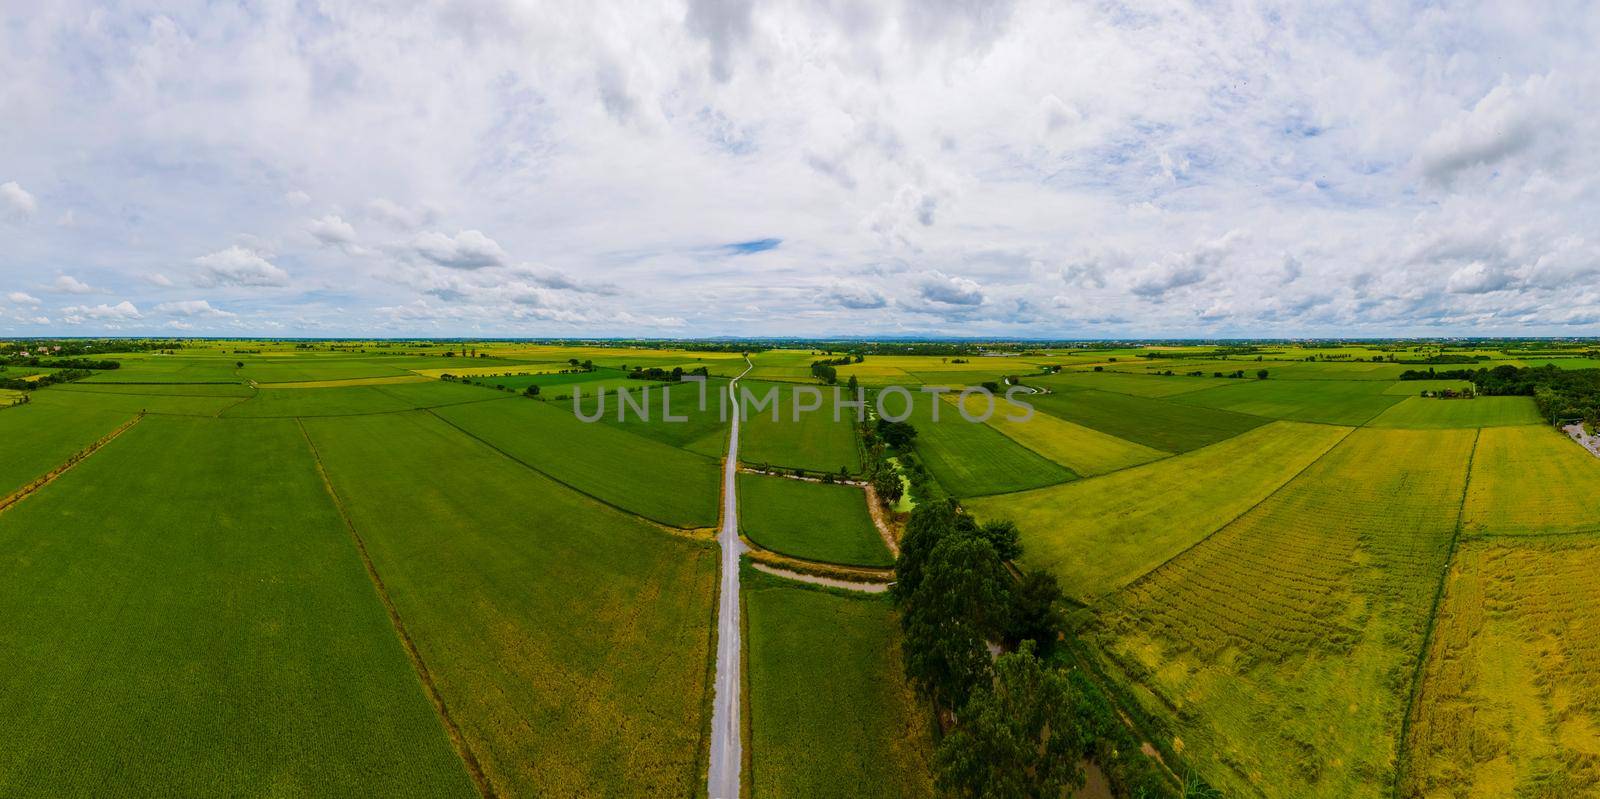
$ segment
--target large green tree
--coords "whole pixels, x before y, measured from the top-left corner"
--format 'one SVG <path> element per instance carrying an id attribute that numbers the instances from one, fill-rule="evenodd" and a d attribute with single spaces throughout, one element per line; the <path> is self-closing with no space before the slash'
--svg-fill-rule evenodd
<path id="1" fill-rule="evenodd" d="M 1063 797 L 1086 782 L 1082 764 L 1089 755 L 1096 735 L 1093 710 L 1062 673 L 1048 667 L 1035 656 L 1031 643 L 1016 652 L 1003 655 L 995 662 L 993 683 L 975 690 L 960 712 L 960 725 L 940 742 L 936 755 L 938 787 L 943 795 L 976 799 L 1027 799 L 1031 797 Z"/>

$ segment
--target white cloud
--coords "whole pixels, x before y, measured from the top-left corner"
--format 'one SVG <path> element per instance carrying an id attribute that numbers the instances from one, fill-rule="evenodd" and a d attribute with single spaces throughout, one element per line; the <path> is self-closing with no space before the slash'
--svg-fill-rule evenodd
<path id="1" fill-rule="evenodd" d="M 948 305 L 969 306 L 981 305 L 984 300 L 983 288 L 976 282 L 963 277 L 947 275 L 938 271 L 933 271 L 921 277 L 917 283 L 918 294 L 925 300 Z"/>
<path id="2" fill-rule="evenodd" d="M 328 215 L 321 218 L 308 221 L 307 226 L 307 232 L 313 237 L 324 245 L 348 248 L 356 244 L 356 233 L 354 227 L 336 215 Z"/>
<path id="3" fill-rule="evenodd" d="M 288 273 L 251 250 L 236 245 L 194 259 L 194 263 L 201 268 L 196 278 L 196 285 L 203 287 L 228 286 L 257 287 L 281 287 L 289 285 L 290 279 Z"/>
<path id="4" fill-rule="evenodd" d="M 15 181 L 8 181 L 0 185 L 0 214 L 15 220 L 23 220 L 31 217 L 37 211 L 37 202 L 33 195 L 27 191 Z"/>
<path id="5" fill-rule="evenodd" d="M 97 289 L 69 275 L 60 275 L 48 285 L 49 290 L 59 293 L 74 294 L 85 294 L 98 293 Z"/>
<path id="6" fill-rule="evenodd" d="M 145 276 L 146 281 L 154 285 L 162 287 L 173 287 L 176 285 L 173 280 L 162 273 L 151 273 Z"/>
<path id="7" fill-rule="evenodd" d="M 69 306 L 59 309 L 63 319 L 70 324 L 79 324 L 87 320 L 114 322 L 135 321 L 143 318 L 139 310 L 130 302 L 125 300 L 114 305 L 100 304 L 93 306 Z"/>
<path id="8" fill-rule="evenodd" d="M 12 292 L 7 295 L 7 299 L 14 304 L 22 305 L 37 306 L 42 304 L 38 298 L 23 292 Z"/>
<path id="9" fill-rule="evenodd" d="M 822 300 L 825 304 L 847 309 L 878 309 L 887 306 L 887 299 L 882 292 L 868 285 L 857 283 L 836 283 L 823 291 Z"/>
<path id="10" fill-rule="evenodd" d="M 433 222 L 438 216 L 437 210 L 427 206 L 407 207 L 385 198 L 378 198 L 370 201 L 367 206 L 371 216 L 393 227 L 405 230 L 412 230 Z"/>
<path id="11" fill-rule="evenodd" d="M 223 318 L 236 316 L 236 314 L 213 307 L 207 300 L 188 300 L 161 303 L 153 307 L 154 312 L 168 315 L 184 317 L 212 317 Z"/>
<path id="12" fill-rule="evenodd" d="M 508 257 L 500 245 L 477 230 L 464 230 L 453 236 L 439 232 L 429 232 L 418 235 L 409 243 L 416 255 L 430 262 L 447 268 L 469 270 L 504 265 Z"/>
<path id="13" fill-rule="evenodd" d="M 286 203 L 293 207 L 302 207 L 310 203 L 312 198 L 304 191 L 295 190 L 285 193 L 283 196 Z"/>

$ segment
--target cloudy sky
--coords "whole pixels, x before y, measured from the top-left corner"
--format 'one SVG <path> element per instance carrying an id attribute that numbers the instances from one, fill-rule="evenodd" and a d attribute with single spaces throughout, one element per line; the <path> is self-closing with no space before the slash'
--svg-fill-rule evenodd
<path id="1" fill-rule="evenodd" d="M 671 336 L 730 335 L 931 334 L 1035 337 L 1595 334 L 1600 331 L 1600 13 L 1587 3 L 1314 4 L 919 0 L 596 2 L 33 2 L 0 0 L 0 334 Z"/>

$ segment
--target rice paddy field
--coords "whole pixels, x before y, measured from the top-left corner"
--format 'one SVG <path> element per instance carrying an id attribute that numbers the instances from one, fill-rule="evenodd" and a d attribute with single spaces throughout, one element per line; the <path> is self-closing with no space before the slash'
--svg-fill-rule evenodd
<path id="1" fill-rule="evenodd" d="M 764 549 L 807 560 L 853 566 L 886 567 L 893 565 L 893 559 L 868 512 L 865 492 L 859 487 L 837 484 L 830 484 L 745 473 L 738 477 L 742 507 L 740 525 L 746 536 Z"/>
<path id="2" fill-rule="evenodd" d="M 900 632 L 892 605 L 886 598 L 834 592 L 788 581 L 747 568 L 743 575 L 748 616 L 748 688 L 751 727 L 749 781 L 751 797 L 837 796 L 902 798 L 932 796 L 931 769 L 933 720 L 928 710 L 916 700 L 903 679 L 896 638 Z"/>
<path id="3" fill-rule="evenodd" d="M 728 377 L 757 397 L 773 390 L 781 419 L 747 408 L 737 482 L 739 529 L 754 546 L 836 573 L 871 573 L 894 563 L 861 487 L 792 479 L 794 470 L 862 475 L 873 462 L 852 418 L 832 420 L 832 389 L 813 378 L 809 364 L 832 353 L 793 344 L 748 353 L 639 342 L 216 341 L 112 356 L 122 368 L 0 398 L 0 703 L 13 731 L 0 756 L 0 796 L 705 796 L 710 746 L 722 490 Z M 908 496 L 880 515 L 892 532 L 916 503 L 950 498 L 979 521 L 1015 521 L 1024 549 L 1016 568 L 1058 578 L 1079 664 L 1116 698 L 1122 717 L 1167 767 L 1239 797 L 1600 797 L 1600 598 L 1600 460 L 1543 421 L 1529 396 L 1423 397 L 1467 382 L 1398 378 L 1434 354 L 1487 355 L 1475 363 L 1593 368 L 1582 345 L 1377 344 L 1115 345 L 963 355 L 875 354 L 836 369 L 870 391 L 903 385 L 915 396 L 912 443 L 880 453 L 920 465 Z M 750 796 L 933 796 L 935 719 L 903 680 L 898 609 L 891 598 L 769 573 L 742 568 L 745 783 Z M 967 387 L 1011 378 L 1026 387 L 1031 419 L 964 420 L 953 394 L 937 400 L 921 386 Z M 697 386 L 626 379 L 624 367 L 709 370 L 705 409 Z M 811 386 L 822 392 L 822 409 L 791 420 Z M 616 402 L 617 387 L 632 389 L 650 418 Z"/>

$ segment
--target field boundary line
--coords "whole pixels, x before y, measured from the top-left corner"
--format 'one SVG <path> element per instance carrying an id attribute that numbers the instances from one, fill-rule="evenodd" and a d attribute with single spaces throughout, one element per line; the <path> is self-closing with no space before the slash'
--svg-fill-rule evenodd
<path id="1" fill-rule="evenodd" d="M 8 495 L 0 499 L 0 512 L 4 512 L 55 480 L 107 444 L 118 437 L 143 419 L 145 414 L 141 411 L 112 431 L 70 456 L 67 461 Z"/>
<path id="2" fill-rule="evenodd" d="M 417 410 L 423 411 L 506 458 L 591 500 L 628 515 L 639 519 L 654 527 L 670 527 L 677 531 L 691 531 L 705 528 L 701 527 L 679 527 L 658 521 L 599 497 L 531 464 L 435 412 L 433 408 L 422 408 Z"/>
<path id="3" fill-rule="evenodd" d="M 313 457 L 315 466 L 324 486 L 353 542 L 370 581 L 411 663 L 447 734 L 481 796 L 492 799 L 497 795 L 479 761 L 449 711 L 420 652 L 409 634 L 399 613 L 369 554 L 364 541 L 333 484 L 314 442 L 302 421 L 296 419 L 296 423 Z"/>
<path id="4" fill-rule="evenodd" d="M 1344 427 L 1348 431 L 1323 452 L 1249 507 L 1221 524 L 1179 552 L 1120 587 L 1087 604 L 1091 606 L 1099 604 L 1106 599 L 1141 583 L 1159 571 L 1202 544 L 1219 532 L 1260 507 L 1299 478 L 1333 451 L 1343 444 L 1358 428 Z"/>
<path id="5" fill-rule="evenodd" d="M 1396 767 L 1390 794 L 1398 799 L 1402 794 L 1402 788 L 1407 772 L 1411 765 L 1407 746 L 1411 729 L 1411 719 L 1415 710 L 1440 608 L 1461 537 L 1464 520 L 1465 505 L 1469 494 L 1472 474 L 1476 453 L 1481 437 L 1482 427 L 1475 430 L 1473 447 L 1470 453 L 1458 508 L 1457 519 L 1450 541 L 1446 559 L 1441 570 L 1414 669 L 1409 693 L 1396 743 Z"/>

